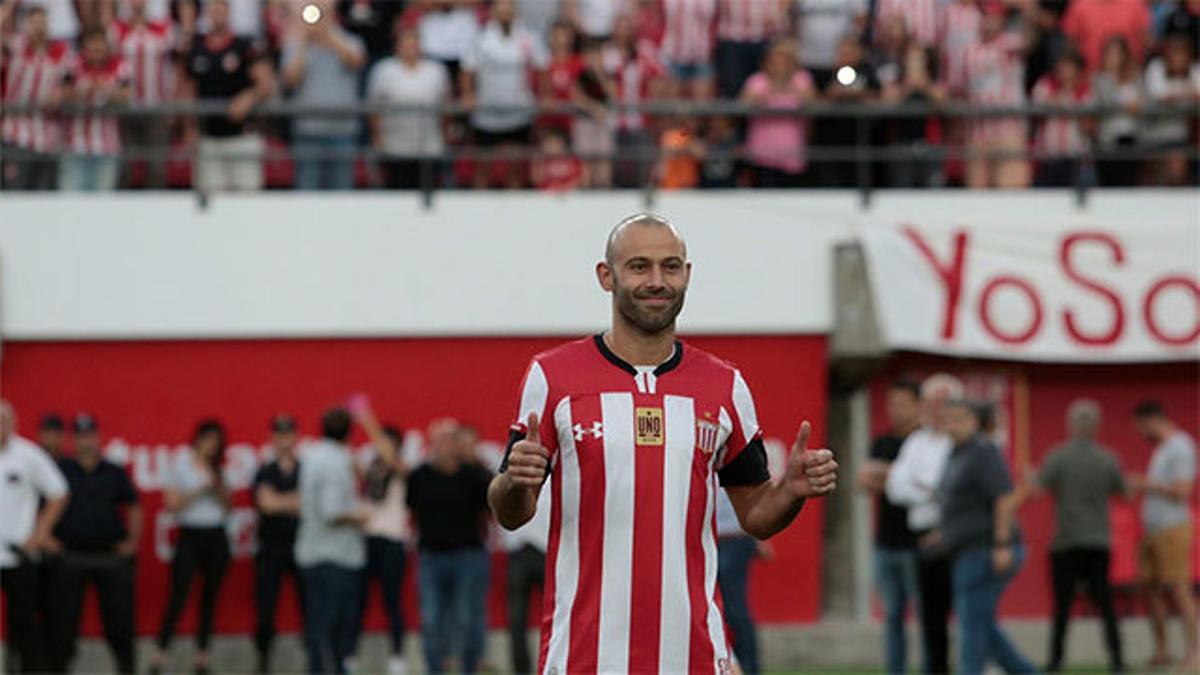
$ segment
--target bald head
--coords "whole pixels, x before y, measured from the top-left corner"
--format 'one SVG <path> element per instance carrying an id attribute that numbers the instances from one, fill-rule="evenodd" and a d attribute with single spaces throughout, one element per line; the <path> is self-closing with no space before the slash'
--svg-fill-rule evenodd
<path id="1" fill-rule="evenodd" d="M 662 216 L 655 214 L 642 212 L 628 217 L 619 222 L 610 232 L 606 242 L 605 255 L 605 260 L 610 267 L 615 267 L 621 259 L 630 255 L 626 242 L 629 238 L 630 233 L 635 230 L 645 228 L 665 230 L 669 232 L 678 243 L 681 256 L 685 261 L 687 257 L 686 244 L 682 236 L 672 223 Z"/>
<path id="2" fill-rule="evenodd" d="M 1077 399 L 1070 404 L 1067 413 L 1067 423 L 1070 436 L 1075 439 L 1088 440 L 1095 438 L 1099 429 L 1101 418 L 1101 407 L 1096 401 L 1089 399 Z"/>

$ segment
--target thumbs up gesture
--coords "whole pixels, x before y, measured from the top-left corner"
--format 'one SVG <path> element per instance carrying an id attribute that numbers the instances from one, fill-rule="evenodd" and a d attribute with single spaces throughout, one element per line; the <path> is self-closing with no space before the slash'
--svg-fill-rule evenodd
<path id="1" fill-rule="evenodd" d="M 803 421 L 788 459 L 785 481 L 797 498 L 804 498 L 822 496 L 832 493 L 836 488 L 838 465 L 831 450 L 827 449 L 809 449 L 808 445 L 811 428 L 809 421 Z"/>
<path id="2" fill-rule="evenodd" d="M 506 472 L 513 484 L 520 487 L 536 489 L 543 484 L 549 464 L 549 451 L 540 443 L 540 428 L 538 414 L 532 413 L 528 416 L 526 437 L 513 445 L 509 454 Z"/>

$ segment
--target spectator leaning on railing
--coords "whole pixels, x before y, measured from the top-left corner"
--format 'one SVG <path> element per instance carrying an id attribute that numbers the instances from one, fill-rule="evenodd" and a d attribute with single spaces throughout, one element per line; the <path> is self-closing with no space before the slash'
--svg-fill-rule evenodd
<path id="1" fill-rule="evenodd" d="M 1027 38 L 1020 30 L 1006 27 L 1008 8 L 1001 2 L 991 0 L 984 4 L 979 33 L 979 40 L 967 51 L 965 64 L 966 101 L 982 106 L 1020 106 L 1026 103 L 1024 84 L 1024 54 L 1027 47 Z M 994 117 L 970 121 L 967 126 L 967 149 L 971 156 L 967 159 L 966 179 L 969 188 L 1024 188 L 1030 184 L 1029 162 L 1025 156 L 1027 129 L 1026 119 L 1019 117 Z"/>
<path id="2" fill-rule="evenodd" d="M 89 29 L 80 37 L 81 53 L 65 76 L 63 87 L 63 101 L 81 109 L 66 119 L 66 151 L 61 160 L 60 186 L 62 190 L 83 191 L 111 191 L 117 187 L 121 147 L 119 124 L 115 116 L 83 111 L 128 102 L 132 92 L 129 67 L 120 57 L 113 54 L 106 33 L 100 29 Z"/>
<path id="3" fill-rule="evenodd" d="M 747 152 L 759 185 L 763 187 L 799 187 L 807 167 L 805 153 L 808 131 L 808 121 L 797 117 L 781 116 L 762 116 L 752 118 L 749 123 L 746 142 Z M 756 73 L 746 82 L 741 98 L 744 103 L 756 107 L 782 111 L 797 110 L 812 99 L 815 92 L 811 76 L 796 63 L 796 43 L 788 38 L 773 43 L 763 60 L 762 70 Z"/>
<path id="4" fill-rule="evenodd" d="M 122 5 L 125 9 L 124 17 L 114 22 L 109 31 L 117 50 L 129 68 L 132 80 L 132 102 L 140 106 L 152 107 L 169 101 L 173 92 L 174 58 L 179 46 L 180 32 L 169 19 L 151 20 L 148 14 L 148 0 L 128 0 Z M 145 153 L 146 187 L 161 189 L 166 186 L 166 154 L 169 143 L 169 126 L 167 117 L 155 116 L 124 117 L 121 126 L 121 136 L 125 147 L 138 153 Z M 136 157 L 125 163 L 121 185 L 127 189 L 133 186 L 132 165 L 140 159 Z"/>
<path id="5" fill-rule="evenodd" d="M 1194 61 L 1194 47 L 1184 34 L 1168 36 L 1163 46 L 1161 57 L 1155 58 L 1146 68 L 1144 82 L 1147 99 L 1153 103 L 1179 106 L 1190 105 L 1193 112 L 1200 99 L 1200 65 Z M 1187 151 L 1196 149 L 1194 145 L 1189 143 L 1192 133 L 1188 119 L 1181 117 L 1146 120 L 1142 134 L 1145 141 L 1160 153 L 1161 158 L 1151 162 L 1150 179 L 1153 184 L 1178 186 L 1187 185 L 1189 172 Z"/>
<path id="6" fill-rule="evenodd" d="M 1137 111 L 1144 103 L 1144 93 L 1141 86 L 1140 69 L 1132 62 L 1127 43 L 1123 37 L 1114 34 L 1105 45 L 1100 69 L 1092 75 L 1091 84 L 1094 100 L 1100 106 L 1116 108 L 1120 111 L 1103 116 L 1099 121 L 1097 132 L 1097 144 L 1101 154 L 1097 162 L 1097 177 L 1101 187 L 1132 186 L 1136 181 L 1138 164 L 1135 160 L 1107 157 L 1106 153 L 1127 152 L 1137 146 L 1139 134 Z"/>
<path id="7" fill-rule="evenodd" d="M 1075 185 L 1085 179 L 1080 173 L 1084 171 L 1083 158 L 1088 149 L 1087 121 L 1079 117 L 1047 116 L 1039 121 L 1036 129 L 1034 146 L 1038 154 L 1036 185 L 1040 187 L 1065 187 Z M 1085 76 L 1083 59 L 1077 54 L 1069 51 L 1061 54 L 1055 63 L 1053 71 L 1039 79 L 1032 93 L 1033 103 L 1039 104 L 1081 107 L 1091 103 L 1091 91 Z"/>

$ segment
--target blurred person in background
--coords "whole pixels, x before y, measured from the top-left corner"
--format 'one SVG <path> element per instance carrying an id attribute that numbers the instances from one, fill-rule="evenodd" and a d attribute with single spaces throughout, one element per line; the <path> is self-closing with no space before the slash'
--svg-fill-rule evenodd
<path id="1" fill-rule="evenodd" d="M 58 413 L 48 413 L 43 415 L 39 423 L 36 442 L 56 462 L 64 457 L 65 423 Z"/>
<path id="2" fill-rule="evenodd" d="M 45 13 L 47 20 L 48 39 L 55 42 L 73 43 L 79 36 L 82 29 L 90 27 L 81 23 L 80 18 L 81 8 L 85 14 L 90 10 L 82 5 L 87 4 L 95 5 L 104 3 L 111 0 L 99 0 L 99 2 L 89 2 L 77 0 L 7 0 L 3 3 L 10 10 L 24 11 L 34 9 Z"/>
<path id="3" fill-rule="evenodd" d="M 981 434 L 978 407 L 963 399 L 954 399 L 945 404 L 946 431 L 953 444 L 937 492 L 942 516 L 937 536 L 941 545 L 953 558 L 952 576 L 955 614 L 959 641 L 956 672 L 966 675 L 982 675 L 988 662 L 993 661 L 1009 673 L 1033 673 L 1037 670 L 1013 645 L 997 623 L 997 608 L 1002 595 L 1024 563 L 1027 554 L 1014 518 L 1018 502 L 1006 462 L 997 446 Z"/>
<path id="4" fill-rule="evenodd" d="M 714 43 L 714 27 L 718 0 L 662 0 L 662 9 L 664 24 L 664 34 L 661 46 L 661 57 L 670 76 L 672 97 L 702 100 L 710 98 L 715 92 L 715 69 L 713 65 Z"/>
<path id="5" fill-rule="evenodd" d="M 473 48 L 479 39 L 480 28 L 477 11 L 481 4 L 479 0 L 417 0 L 416 5 L 419 11 L 420 43 L 425 57 L 441 62 L 446 67 L 456 97 L 463 93 L 458 89 L 462 61 Z"/>
<path id="6" fill-rule="evenodd" d="M 1139 579 L 1143 598 L 1148 608 L 1154 640 L 1154 652 L 1149 668 L 1156 668 L 1171 665 L 1166 632 L 1168 615 L 1164 595 L 1169 596 L 1175 605 L 1183 629 L 1185 653 L 1179 668 L 1186 673 L 1200 671 L 1200 636 L 1197 625 L 1197 609 L 1193 591 L 1194 572 L 1192 562 L 1194 524 L 1191 509 L 1197 472 L 1197 458 L 1194 440 L 1172 421 L 1158 401 L 1143 401 L 1134 409 L 1134 424 L 1140 436 L 1155 447 L 1145 474 L 1131 476 L 1129 482 L 1133 491 L 1142 495 L 1141 515 L 1143 538 L 1139 550 Z"/>
<path id="7" fill-rule="evenodd" d="M 868 59 L 870 66 L 881 89 L 881 98 L 886 100 L 889 90 L 897 87 L 901 77 L 907 48 L 911 45 L 918 45 L 922 43 L 909 35 L 907 25 L 901 16 L 892 16 L 885 21 L 880 23 L 878 28 L 879 32 L 876 36 L 876 44 L 872 50 Z"/>
<path id="8" fill-rule="evenodd" d="M 888 31 L 888 24 L 898 20 L 904 24 L 905 32 L 919 43 L 927 47 L 937 45 L 941 4 L 940 0 L 875 0 L 872 28 L 873 34 L 872 42 L 879 45 Z"/>
<path id="9" fill-rule="evenodd" d="M 543 0 L 548 4 L 559 2 L 561 16 L 571 21 L 587 42 L 601 43 L 610 38 L 613 33 L 615 20 L 621 9 L 622 0 Z"/>
<path id="10" fill-rule="evenodd" d="M 136 491 L 125 470 L 102 458 L 100 430 L 94 417 L 83 412 L 74 419 L 74 456 L 58 460 L 72 497 L 54 530 L 51 548 L 60 554 L 53 566 L 54 591 L 60 606 L 54 614 L 63 623 L 52 632 L 56 637 L 55 651 L 63 659 L 73 658 L 79 634 L 85 590 L 90 585 L 95 589 L 105 638 L 114 658 L 116 672 L 133 674 L 135 666 L 135 565 L 142 529 L 142 512 Z"/>
<path id="11" fill-rule="evenodd" d="M 1028 497 L 1047 492 L 1054 496 L 1056 524 L 1050 559 L 1054 593 L 1054 619 L 1047 673 L 1061 672 L 1064 663 L 1067 628 L 1077 587 L 1082 583 L 1094 605 L 1101 614 L 1110 670 L 1115 673 L 1124 672 L 1120 632 L 1114 608 L 1109 578 L 1112 542 L 1109 515 L 1109 498 L 1126 495 L 1126 488 L 1116 456 L 1095 441 L 1102 421 L 1100 405 L 1091 399 L 1077 399 L 1068 406 L 1066 420 L 1070 440 L 1049 452 L 1040 470 L 1030 472 L 1017 491 L 1017 507 Z"/>
<path id="12" fill-rule="evenodd" d="M 570 22 L 563 14 L 560 0 L 517 0 L 517 10 L 518 20 L 535 36 L 548 46 L 550 32 L 554 24 L 562 19 Z"/>
<path id="13" fill-rule="evenodd" d="M 665 190 L 691 189 L 698 187 L 700 180 L 700 164 L 704 157 L 706 150 L 698 118 L 690 115 L 680 115 L 667 120 L 659 141 L 659 157 L 655 172 L 659 187 Z"/>
<path id="14" fill-rule="evenodd" d="M 910 154 L 910 159 L 886 164 L 889 186 L 901 188 L 933 187 L 945 182 L 940 170 L 941 162 L 933 158 L 937 149 L 930 137 L 929 119 L 925 117 L 908 117 L 892 120 L 885 124 L 883 141 L 886 146 L 901 146 Z M 939 105 L 946 100 L 946 90 L 939 81 L 936 51 L 911 40 L 905 50 L 898 82 L 884 88 L 881 99 L 886 103 Z"/>
<path id="15" fill-rule="evenodd" d="M 732 117 L 720 115 L 715 115 L 708 118 L 704 127 L 703 141 L 705 150 L 703 160 L 700 167 L 700 188 L 705 189 L 730 189 L 738 187 L 742 165 L 741 158 L 742 152 L 738 137 L 738 129 Z"/>
<path id="16" fill-rule="evenodd" d="M 749 119 L 746 141 L 747 156 L 755 174 L 755 183 L 758 187 L 773 188 L 800 188 L 807 166 L 808 120 L 793 116 L 757 115 Z M 808 72 L 799 67 L 796 59 L 797 45 L 792 39 L 782 39 L 773 43 L 764 57 L 761 70 L 748 79 L 741 94 L 743 104 L 762 110 L 787 111 L 797 110 L 815 98 L 814 84 Z"/>
<path id="17" fill-rule="evenodd" d="M 279 594 L 285 575 L 290 574 L 295 587 L 296 597 L 303 618 L 305 603 L 303 580 L 294 555 L 294 548 L 300 513 L 298 439 L 296 420 L 291 415 L 279 414 L 272 418 L 270 424 L 272 458 L 257 470 L 252 485 L 252 492 L 258 517 L 255 563 L 256 649 L 256 673 L 269 672 Z"/>
<path id="18" fill-rule="evenodd" d="M 341 28 L 331 0 L 318 0 L 313 4 L 321 11 L 319 21 L 296 24 L 284 47 L 281 80 L 290 100 L 299 105 L 334 106 L 358 103 L 359 71 L 366 65 L 366 49 L 361 39 Z M 356 116 L 299 116 L 292 120 L 293 148 L 295 154 L 296 190 L 351 190 L 354 186 L 355 151 L 359 132 L 359 122 Z"/>
<path id="19" fill-rule="evenodd" d="M 841 40 L 847 36 L 859 37 L 865 32 L 870 0 L 794 0 L 791 11 L 792 20 L 800 48 L 800 63 L 811 74 L 818 89 L 824 91 L 833 77 L 834 65 Z"/>
<path id="20" fill-rule="evenodd" d="M 87 29 L 80 38 L 81 54 L 64 78 L 62 102 L 78 109 L 66 117 L 64 152 L 60 168 L 60 189 L 68 191 L 112 191 L 118 186 L 121 147 L 120 124 L 117 117 L 98 112 L 102 109 L 129 102 L 132 94 L 131 71 L 121 57 L 113 53 L 106 33 L 100 29 Z"/>
<path id="21" fill-rule="evenodd" d="M 422 185 L 422 171 L 426 172 L 430 184 L 437 184 L 437 160 L 444 152 L 445 144 L 441 118 L 436 112 L 393 112 L 373 114 L 369 119 L 372 146 L 384 156 L 381 162 L 384 184 L 389 189 L 415 189 Z M 421 35 L 417 27 L 398 27 L 395 56 L 380 61 L 372 70 L 367 85 L 367 101 L 374 105 L 435 106 L 450 102 L 452 87 L 446 67 L 440 62 L 422 57 Z"/>
<path id="22" fill-rule="evenodd" d="M 864 48 L 857 35 L 848 34 L 842 38 L 838 44 L 834 65 L 833 75 L 826 85 L 823 92 L 825 100 L 834 105 L 847 110 L 878 100 L 879 84 L 867 59 Z M 871 143 L 869 128 L 861 137 L 858 119 L 851 116 L 831 116 L 815 119 L 813 137 L 820 139 L 822 148 L 843 152 L 852 152 L 857 145 Z M 859 180 L 856 162 L 846 159 L 834 159 L 814 163 L 818 181 L 822 187 L 843 188 L 857 184 Z"/>
<path id="23" fill-rule="evenodd" d="M 572 152 L 564 132 L 553 127 L 538 130 L 538 155 L 531 164 L 531 181 L 534 189 L 555 192 L 564 192 L 577 189 L 582 186 L 584 174 L 583 162 Z"/>
<path id="24" fill-rule="evenodd" d="M 464 106 L 472 110 L 470 121 L 476 143 L 482 150 L 503 152 L 526 149 L 532 141 L 532 126 L 537 98 L 532 85 L 533 75 L 547 65 L 547 56 L 541 43 L 517 21 L 514 0 L 494 0 L 491 11 L 491 18 L 463 60 L 460 84 Z M 501 183 L 510 188 L 520 188 L 525 182 L 525 162 L 490 158 L 477 162 L 473 185 L 478 189 Z M 506 110 L 488 110 L 489 106 L 511 108 Z"/>
<path id="25" fill-rule="evenodd" d="M 205 0 L 204 17 L 208 25 L 207 33 L 193 36 L 191 44 L 185 46 L 179 75 L 180 97 L 184 100 L 217 101 L 229 103 L 225 114 L 206 115 L 187 122 L 185 138 L 190 142 L 198 137 L 194 181 L 201 192 L 228 190 L 256 191 L 263 187 L 262 155 L 264 146 L 262 137 L 247 127 L 247 118 L 256 106 L 270 98 L 275 93 L 275 74 L 266 54 L 264 42 L 234 34 L 230 14 L 230 0 Z"/>
<path id="26" fill-rule="evenodd" d="M 1124 38 L 1136 63 L 1142 63 L 1147 53 L 1147 42 L 1150 36 L 1151 18 L 1148 3 L 1141 1 L 1130 2 L 1126 0 L 1070 0 L 1065 13 L 1062 17 L 1062 31 L 1083 57 L 1089 72 L 1100 68 L 1104 43 L 1115 34 Z"/>
<path id="27" fill-rule="evenodd" d="M 594 189 L 606 189 L 612 186 L 612 169 L 611 156 L 615 149 L 614 124 L 607 106 L 615 101 L 617 95 L 615 81 L 604 68 L 602 43 L 591 42 L 584 46 L 577 86 L 575 90 L 575 102 L 582 112 L 576 116 L 571 126 L 572 147 L 575 152 L 582 156 L 584 163 L 584 186 Z"/>
<path id="28" fill-rule="evenodd" d="M 1092 75 L 1091 86 L 1094 103 L 1100 106 L 1117 108 L 1116 112 L 1100 117 L 1097 130 L 1097 176 L 1100 187 L 1130 187 L 1136 184 L 1138 162 L 1134 160 L 1105 157 L 1107 153 L 1128 152 L 1137 147 L 1139 140 L 1139 122 L 1136 114 L 1144 103 L 1144 94 L 1141 84 L 1140 70 L 1131 59 L 1128 45 L 1123 37 L 1114 35 L 1105 43 L 1100 69 Z"/>
<path id="29" fill-rule="evenodd" d="M 167 667 L 167 651 L 174 636 L 177 622 L 191 593 L 193 578 L 198 572 L 202 578 L 194 663 L 197 674 L 210 672 L 209 649 L 218 597 L 231 557 L 226 525 L 231 503 L 231 495 L 222 473 L 227 436 L 223 425 L 215 419 L 204 419 L 196 426 L 190 447 L 174 456 L 166 473 L 163 494 L 165 508 L 173 515 L 179 529 L 172 560 L 169 599 L 162 617 L 155 650 L 150 661 L 150 671 L 158 673 Z"/>
<path id="30" fill-rule="evenodd" d="M 168 17 L 152 20 L 148 13 L 150 0 L 123 0 L 121 4 L 122 11 L 110 30 L 117 50 L 129 68 L 132 82 L 132 103 L 142 107 L 154 107 L 170 101 L 174 93 L 174 62 L 179 44 L 179 33 Z M 138 164 L 145 166 L 145 186 L 151 189 L 162 189 L 166 187 L 166 163 L 170 137 L 170 121 L 165 115 L 122 117 L 120 130 L 123 146 L 134 155 L 124 161 L 121 185 L 125 188 L 133 187 L 134 181 L 133 167 Z"/>
<path id="31" fill-rule="evenodd" d="M 716 510 L 717 549 L 718 557 L 717 582 L 720 589 L 726 620 L 731 632 L 732 649 L 742 672 L 748 675 L 757 675 L 760 671 L 759 647 L 756 625 L 749 606 L 748 593 L 750 566 L 756 557 L 771 555 L 770 543 L 760 542 L 745 532 L 739 523 L 737 513 L 725 490 L 718 490 Z"/>
<path id="32" fill-rule="evenodd" d="M 740 94 L 748 78 L 758 70 L 763 60 L 769 41 L 786 33 L 789 0 L 719 0 L 716 31 L 717 39 L 714 56 L 717 74 L 717 91 L 722 98 L 734 99 Z"/>
<path id="33" fill-rule="evenodd" d="M 623 13 L 616 18 L 612 40 L 606 45 L 604 57 L 605 67 L 614 77 L 617 93 L 616 104 L 635 106 L 660 97 L 666 86 L 666 72 L 651 41 L 639 38 L 633 13 Z M 615 143 L 618 157 L 613 171 L 614 185 L 625 188 L 645 186 L 652 167 L 655 147 L 650 116 L 636 110 L 626 111 L 617 111 Z"/>
<path id="34" fill-rule="evenodd" d="M 380 425 L 365 397 L 354 399 L 349 406 L 352 414 L 366 432 L 371 442 L 371 451 L 361 455 L 366 462 L 361 471 L 365 509 L 368 515 L 363 531 L 366 536 L 366 562 L 361 583 L 354 644 L 357 646 L 369 600 L 373 581 L 378 583 L 379 595 L 387 620 L 390 652 L 388 667 L 388 675 L 403 675 L 407 670 L 404 654 L 405 627 L 402 595 L 411 537 L 410 517 L 406 504 L 405 482 L 410 469 L 403 456 L 403 434 L 398 427 Z"/>
<path id="35" fill-rule="evenodd" d="M 4 106 L 36 106 L 41 108 L 35 112 L 12 114 L 7 113 L 2 116 L 2 185 L 5 190 L 53 190 L 57 187 L 59 161 L 57 155 L 61 146 L 61 121 L 54 113 L 61 101 L 63 80 L 73 64 L 70 44 L 60 41 L 50 41 L 46 9 L 38 5 L 29 5 L 20 10 L 20 31 L 3 45 L 0 64 L 6 71 L 6 87 L 3 98 Z"/>
<path id="36" fill-rule="evenodd" d="M 579 78 L 583 68 L 583 62 L 578 50 L 578 37 L 572 24 L 563 18 L 553 24 L 549 32 L 547 65 L 539 74 L 539 103 L 544 107 L 568 107 L 576 101 L 578 94 Z M 556 129 L 569 138 L 574 117 L 568 112 L 558 110 L 543 112 L 537 119 L 538 130 Z"/>
<path id="37" fill-rule="evenodd" d="M 943 7 L 939 29 L 939 40 L 937 45 L 939 58 L 938 69 L 941 75 L 941 81 L 953 96 L 963 96 L 966 91 L 966 59 L 972 45 L 977 42 L 979 34 L 979 24 L 981 19 L 980 0 L 953 0 Z"/>
<path id="38" fill-rule="evenodd" d="M 430 425 L 428 461 L 408 476 L 406 501 L 418 529 L 418 580 L 422 623 L 421 632 L 427 672 L 445 672 L 452 661 L 464 673 L 475 673 L 484 654 L 485 605 L 490 559 L 483 545 L 488 511 L 486 495 L 491 473 L 477 464 L 473 447 L 467 448 L 454 420 L 442 419 Z"/>
<path id="39" fill-rule="evenodd" d="M 921 427 L 906 436 L 895 459 L 891 463 L 884 486 L 884 494 L 891 503 L 908 509 L 907 523 L 918 543 L 917 581 L 920 598 L 920 614 L 926 673 L 949 673 L 949 650 L 948 621 L 952 602 L 951 561 L 934 534 L 941 522 L 942 514 L 936 491 L 941 481 L 952 444 L 946 428 L 946 401 L 962 397 L 963 385 L 956 377 L 940 373 L 929 377 L 921 385 Z"/>
<path id="40" fill-rule="evenodd" d="M 1088 180 L 1083 162 L 1089 148 L 1090 120 L 1080 117 L 1046 116 L 1037 121 L 1034 139 L 1034 148 L 1037 153 L 1038 163 L 1035 184 L 1040 187 L 1066 187 L 1078 185 Z M 1072 51 L 1064 51 L 1055 62 L 1052 72 L 1039 79 L 1033 90 L 1031 98 L 1034 104 L 1081 108 L 1092 103 L 1092 94 L 1082 57 Z"/>
<path id="41" fill-rule="evenodd" d="M 1147 103 L 1175 106 L 1179 111 L 1173 116 L 1146 120 L 1140 138 L 1161 157 L 1151 161 L 1151 181 L 1153 185 L 1183 186 L 1189 183 L 1189 151 L 1193 150 L 1191 123 L 1183 111 L 1190 110 L 1194 113 L 1200 100 L 1200 64 L 1194 60 L 1195 47 L 1184 34 L 1177 34 L 1167 37 L 1162 47 L 1162 56 L 1153 59 L 1145 69 L 1144 84 Z"/>
<path id="42" fill-rule="evenodd" d="M 533 589 L 544 589 L 546 556 L 550 515 L 550 490 L 545 490 L 539 497 L 540 501 L 536 515 L 529 522 L 513 531 L 502 530 L 501 534 L 507 555 L 506 604 L 512 668 L 514 673 L 522 675 L 534 672 L 535 663 L 530 654 L 528 634 Z M 537 607 L 534 612 L 536 619 L 533 624 L 540 627 L 541 608 Z"/>
<path id="43" fill-rule="evenodd" d="M 306 593 L 304 637 L 309 674 L 346 673 L 353 655 L 361 588 L 361 575 L 366 562 L 366 548 L 363 530 L 369 515 L 359 502 L 354 465 L 347 442 L 351 433 L 352 419 L 348 410 L 334 407 L 323 414 L 321 420 L 321 438 L 305 449 L 303 470 L 300 476 L 300 521 L 295 544 L 295 559 L 302 571 Z"/>
<path id="44" fill-rule="evenodd" d="M 889 471 L 907 437 L 921 427 L 920 385 L 911 380 L 903 379 L 892 382 L 886 393 L 886 408 L 889 425 L 889 431 L 873 440 L 868 459 L 859 471 L 858 484 L 860 489 L 877 498 L 877 507 L 874 562 L 876 584 L 884 606 L 885 630 L 885 664 L 888 674 L 907 673 L 907 638 L 905 629 L 906 615 L 910 605 L 915 609 L 919 607 L 917 580 L 918 555 L 916 538 L 908 523 L 908 509 L 890 500 L 885 491 Z"/>
<path id="45" fill-rule="evenodd" d="M 1024 83 L 1024 57 L 1027 46 L 1026 37 L 1019 29 L 1006 29 L 1008 6 L 996 0 L 987 0 L 983 2 L 978 41 L 968 50 L 964 64 L 966 102 L 982 106 L 1023 106 L 1026 102 Z M 966 183 L 970 188 L 1026 188 L 1030 182 L 1030 163 L 1025 155 L 1027 127 L 1025 120 L 1019 117 L 990 117 L 968 120 L 966 130 L 967 138 Z"/>
<path id="46" fill-rule="evenodd" d="M 1186 36 L 1193 45 L 1200 43 L 1200 0 L 1176 0 L 1172 3 L 1167 3 L 1165 14 L 1156 26 L 1156 34 L 1163 38 L 1178 35 Z"/>
<path id="47" fill-rule="evenodd" d="M 6 616 L 4 635 L 6 668 L 8 672 L 27 673 L 43 673 L 52 666 L 43 650 L 44 636 L 38 621 L 42 568 L 38 563 L 43 552 L 51 547 L 52 532 L 69 501 L 68 484 L 54 460 L 34 443 L 16 434 L 16 413 L 8 402 L 0 399 L 0 475 L 5 476 L 5 488 L 0 491 L 0 513 L 6 514 L 0 520 L 0 589 L 3 593 Z"/>
<path id="48" fill-rule="evenodd" d="M 336 4 L 341 23 L 345 30 L 359 38 L 366 51 L 366 65 L 359 70 L 363 77 L 362 84 L 378 62 L 392 56 L 396 50 L 397 23 L 403 13 L 412 2 L 389 0 L 337 0 Z"/>

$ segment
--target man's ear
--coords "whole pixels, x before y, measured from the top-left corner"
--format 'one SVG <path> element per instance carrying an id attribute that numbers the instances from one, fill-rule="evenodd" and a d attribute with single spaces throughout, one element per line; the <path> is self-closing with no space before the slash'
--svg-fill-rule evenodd
<path id="1" fill-rule="evenodd" d="M 596 275 L 602 289 L 611 293 L 614 289 L 614 275 L 612 269 L 606 261 L 599 261 L 596 266 Z"/>

